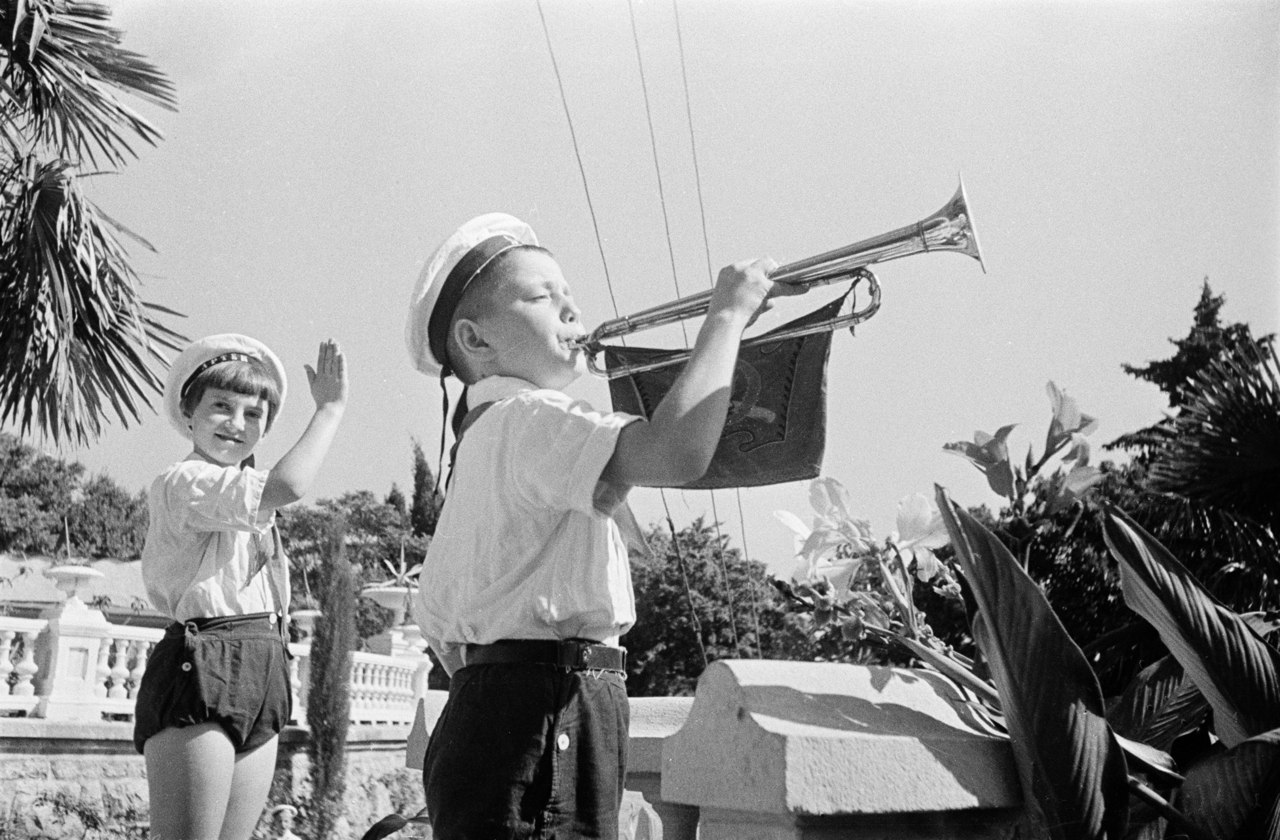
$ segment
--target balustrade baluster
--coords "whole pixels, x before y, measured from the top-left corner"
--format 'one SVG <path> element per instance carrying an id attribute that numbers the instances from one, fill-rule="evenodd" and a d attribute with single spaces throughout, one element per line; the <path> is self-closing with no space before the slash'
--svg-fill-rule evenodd
<path id="1" fill-rule="evenodd" d="M 355 719 L 363 719 L 367 689 L 364 678 L 366 669 L 363 662 L 353 662 L 352 673 L 351 709 Z"/>
<path id="2" fill-rule="evenodd" d="M 33 679 L 39 668 L 34 658 L 38 631 L 21 631 L 22 645 L 23 649 L 20 661 L 14 666 L 13 670 L 16 675 L 16 681 L 11 692 L 12 696 L 34 696 L 34 686 Z"/>
<path id="3" fill-rule="evenodd" d="M 97 645 L 98 654 L 95 672 L 95 678 L 92 691 L 93 696 L 103 698 L 108 696 L 111 674 L 110 658 L 111 652 L 110 639 L 105 639 Z"/>
<path id="4" fill-rule="evenodd" d="M 376 686 L 378 686 L 378 720 L 381 721 L 387 720 L 387 709 L 390 708 L 390 699 L 387 693 L 387 677 L 390 673 L 390 667 L 383 665 L 378 665 L 378 680 L 376 680 Z"/>
<path id="5" fill-rule="evenodd" d="M 10 695 L 10 676 L 14 670 L 14 666 L 11 660 L 12 652 L 12 642 L 16 635 L 16 631 L 3 629 L 0 633 L 0 696 Z"/>
<path id="6" fill-rule="evenodd" d="M 136 665 L 130 670 L 127 696 L 131 699 L 136 698 L 137 691 L 145 671 L 150 652 L 154 646 L 154 642 L 143 640 L 138 640 L 133 643 L 135 655 L 134 661 Z"/>
<path id="7" fill-rule="evenodd" d="M 127 690 L 125 685 L 130 672 L 128 664 L 130 645 L 128 639 L 115 638 L 110 640 L 110 646 L 114 655 L 114 663 L 111 668 L 110 675 L 111 683 L 107 693 L 108 697 L 114 699 L 127 697 Z"/>

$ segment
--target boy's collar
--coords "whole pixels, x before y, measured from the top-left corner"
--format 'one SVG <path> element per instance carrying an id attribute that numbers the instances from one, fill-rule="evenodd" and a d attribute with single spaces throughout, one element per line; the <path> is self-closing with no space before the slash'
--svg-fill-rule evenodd
<path id="1" fill-rule="evenodd" d="M 538 386 L 521 378 L 498 375 L 493 375 L 484 378 L 468 387 L 469 394 L 468 399 L 472 406 L 507 398 L 526 391 L 538 390 Z"/>

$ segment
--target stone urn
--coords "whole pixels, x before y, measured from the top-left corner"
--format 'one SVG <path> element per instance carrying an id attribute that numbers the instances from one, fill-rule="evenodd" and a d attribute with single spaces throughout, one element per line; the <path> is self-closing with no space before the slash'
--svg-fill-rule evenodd
<path id="1" fill-rule="evenodd" d="M 303 608 L 290 611 L 290 619 L 298 628 L 304 641 L 312 641 L 315 625 L 322 614 L 321 610 L 309 608 Z"/>
<path id="2" fill-rule="evenodd" d="M 366 640 L 367 647 L 373 652 L 394 655 L 421 655 L 425 644 L 415 624 L 405 623 L 412 599 L 416 596 L 419 589 L 415 586 L 384 582 L 367 586 L 360 591 L 362 596 L 393 612 L 392 623 L 388 630 Z"/>
<path id="3" fill-rule="evenodd" d="M 398 627 L 404 624 L 411 600 L 416 594 L 418 590 L 416 586 L 409 586 L 390 583 L 378 583 L 367 586 L 361 590 L 361 596 L 366 598 L 389 610 L 393 613 L 392 627 Z"/>
<path id="4" fill-rule="evenodd" d="M 105 576 L 102 572 L 85 565 L 73 564 L 51 566 L 44 571 L 45 576 L 52 579 L 59 591 L 63 593 L 64 601 L 57 609 L 60 614 L 90 612 L 82 597 L 88 595 L 88 588 L 91 582 Z"/>

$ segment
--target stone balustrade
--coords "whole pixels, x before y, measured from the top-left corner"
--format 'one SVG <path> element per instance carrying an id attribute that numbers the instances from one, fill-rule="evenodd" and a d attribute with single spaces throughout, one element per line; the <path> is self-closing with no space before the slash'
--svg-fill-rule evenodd
<path id="1" fill-rule="evenodd" d="M 150 654 L 163 635 L 163 630 L 109 622 L 101 611 L 89 607 L 73 595 L 37 619 L 0 616 L 0 716 L 34 717 L 52 721 L 97 722 L 107 720 L 132 720 L 138 687 Z M 421 649 L 402 645 L 393 653 L 354 652 L 352 661 L 350 719 L 355 725 L 409 725 L 413 719 L 417 699 L 425 693 L 430 661 Z M 295 699 L 292 724 L 305 725 L 309 675 L 310 643 L 291 643 L 290 677 Z"/>
<path id="2" fill-rule="evenodd" d="M 131 720 L 134 712 L 137 691 L 150 654 L 163 635 L 163 630 L 107 623 L 107 635 L 100 641 L 93 691 L 99 701 L 96 706 L 104 717 Z"/>
<path id="3" fill-rule="evenodd" d="M 426 690 L 427 677 L 432 663 L 425 655 L 399 656 L 356 651 L 353 655 L 350 704 L 350 718 L 353 723 L 368 725 L 409 725 L 413 722 L 417 700 Z"/>
<path id="4" fill-rule="evenodd" d="M 32 714 L 40 700 L 35 694 L 34 678 L 39 669 L 35 659 L 36 639 L 47 627 L 47 619 L 28 619 L 0 616 L 0 714 Z"/>

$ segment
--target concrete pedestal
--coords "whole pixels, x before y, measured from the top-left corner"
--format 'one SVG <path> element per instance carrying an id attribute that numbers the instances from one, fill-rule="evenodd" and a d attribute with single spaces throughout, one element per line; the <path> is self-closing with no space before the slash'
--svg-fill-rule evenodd
<path id="1" fill-rule="evenodd" d="M 932 672 L 823 663 L 732 660 L 713 663 L 703 674 L 686 724 L 663 742 L 662 800 L 700 808 L 700 840 L 768 840 L 851 837 L 870 840 L 999 838 L 1010 831 L 1022 807 L 1010 743 L 979 728 L 962 694 L 949 682 Z"/>

